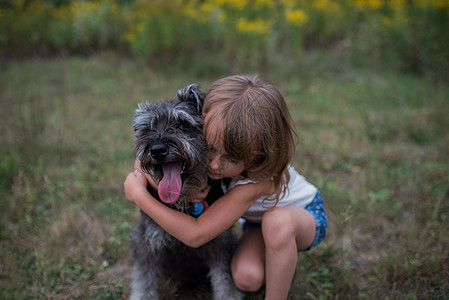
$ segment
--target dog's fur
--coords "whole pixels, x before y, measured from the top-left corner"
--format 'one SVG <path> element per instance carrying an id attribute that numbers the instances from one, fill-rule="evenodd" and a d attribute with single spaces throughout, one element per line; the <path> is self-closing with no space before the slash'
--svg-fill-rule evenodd
<path id="1" fill-rule="evenodd" d="M 182 163 L 181 177 L 182 185 L 178 200 L 173 202 L 176 196 L 170 196 L 169 206 L 185 213 L 189 213 L 190 204 L 188 199 L 207 186 L 207 148 L 204 138 L 202 127 L 203 123 L 201 112 L 205 93 L 199 90 L 199 85 L 190 85 L 178 91 L 178 98 L 152 104 L 145 103 L 139 105 L 134 117 L 135 143 L 137 157 L 141 164 L 141 169 L 152 177 L 159 186 L 163 176 L 163 163 Z M 130 259 L 132 266 L 131 286 L 132 290 L 130 299 L 158 299 L 157 291 L 158 279 L 164 276 L 171 276 L 190 281 L 195 284 L 208 277 L 210 281 L 214 299 L 242 299 L 242 294 L 236 287 L 230 274 L 230 260 L 237 241 L 236 235 L 230 229 L 208 243 L 198 248 L 190 248 L 166 232 L 146 214 L 141 211 L 141 216 L 134 229 L 131 236 Z M 161 200 L 156 191 L 149 188 L 150 193 L 155 197 Z M 214 201 L 208 197 L 207 201 Z"/>

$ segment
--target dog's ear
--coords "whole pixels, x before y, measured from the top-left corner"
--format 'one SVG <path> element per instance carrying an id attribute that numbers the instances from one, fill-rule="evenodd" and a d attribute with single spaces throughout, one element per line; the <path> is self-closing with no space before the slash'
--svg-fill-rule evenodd
<path id="1" fill-rule="evenodd" d="M 196 108 L 198 113 L 201 114 L 202 112 L 202 108 L 204 100 L 206 93 L 200 90 L 200 85 L 196 84 L 191 84 L 177 91 L 178 100 L 191 102 Z"/>
<path id="2" fill-rule="evenodd" d="M 138 104 L 138 107 L 135 111 L 133 122 L 133 127 L 135 131 L 136 131 L 147 126 L 148 120 L 148 114 L 151 110 L 152 104 L 151 104 L 147 102 L 142 102 Z"/>

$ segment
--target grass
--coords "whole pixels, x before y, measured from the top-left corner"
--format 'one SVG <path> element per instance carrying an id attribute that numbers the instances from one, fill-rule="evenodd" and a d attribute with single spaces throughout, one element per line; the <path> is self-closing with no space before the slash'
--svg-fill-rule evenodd
<path id="1" fill-rule="evenodd" d="M 328 234 L 324 242 L 311 252 L 301 253 L 290 295 L 291 299 L 359 298 L 376 299 L 447 299 L 449 295 L 449 183 L 449 118 L 449 88 L 442 83 L 433 83 L 425 79 L 378 69 L 359 69 L 329 60 L 322 62 L 322 56 L 306 56 L 299 67 L 307 71 L 278 77 L 274 74 L 261 75 L 279 87 L 288 102 L 300 139 L 294 165 L 323 193 L 330 221 Z M 143 100 L 153 101 L 175 96 L 176 90 L 192 82 L 200 83 L 206 90 L 215 78 L 194 76 L 186 72 L 163 72 L 112 54 L 102 54 L 90 58 L 32 59 L 5 62 L 0 73 L 0 120 L 0 299 L 50 298 L 123 299 L 129 295 L 127 255 L 129 232 L 138 217 L 138 210 L 123 197 L 122 182 L 132 167 L 134 155 L 131 122 L 137 103 Z M 176 282 L 167 281 L 162 288 L 168 299 L 183 295 L 186 288 Z M 208 287 L 200 287 L 198 293 L 187 298 L 209 298 Z M 260 292 L 248 296 L 249 299 L 260 298 Z"/>

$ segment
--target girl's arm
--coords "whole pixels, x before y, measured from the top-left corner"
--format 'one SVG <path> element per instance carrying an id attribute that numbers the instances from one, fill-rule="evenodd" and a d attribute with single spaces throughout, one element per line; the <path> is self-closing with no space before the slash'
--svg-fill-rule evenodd
<path id="1" fill-rule="evenodd" d="M 196 218 L 165 206 L 149 194 L 146 188 L 147 184 L 147 180 L 141 171 L 137 170 L 128 175 L 124 184 L 125 194 L 128 200 L 132 201 L 165 230 L 179 240 L 188 246 L 195 248 L 201 246 L 210 241 L 229 228 L 240 218 L 257 199 L 271 190 L 271 184 L 268 182 L 255 183 L 237 186 L 233 188 L 213 203 L 203 214 Z"/>

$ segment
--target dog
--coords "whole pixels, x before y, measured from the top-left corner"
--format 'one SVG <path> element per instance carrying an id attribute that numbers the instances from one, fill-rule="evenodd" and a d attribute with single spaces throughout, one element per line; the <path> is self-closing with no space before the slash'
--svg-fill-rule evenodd
<path id="1" fill-rule="evenodd" d="M 207 147 L 203 132 L 202 107 L 205 95 L 196 84 L 192 84 L 178 91 L 177 98 L 165 100 L 155 104 L 141 103 L 135 113 L 133 125 L 134 129 L 136 154 L 143 172 L 148 173 L 158 186 L 157 192 L 149 186 L 148 191 L 162 203 L 176 210 L 195 216 L 199 214 L 198 207 L 189 201 L 194 195 L 208 186 L 207 169 Z M 230 260 L 238 240 L 231 228 L 226 231 L 210 242 L 198 248 L 190 248 L 165 231 L 141 210 L 141 216 L 131 234 L 130 259 L 132 269 L 131 280 L 131 299 L 158 299 L 158 279 L 164 276 L 174 277 L 195 284 L 209 279 L 214 299 L 242 299 L 243 295 L 234 284 L 230 271 Z M 214 192 L 210 192 L 203 204 L 204 208 L 211 204 L 219 195 L 217 187 Z"/>

